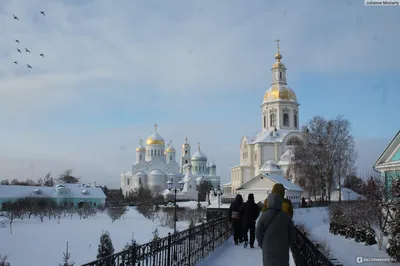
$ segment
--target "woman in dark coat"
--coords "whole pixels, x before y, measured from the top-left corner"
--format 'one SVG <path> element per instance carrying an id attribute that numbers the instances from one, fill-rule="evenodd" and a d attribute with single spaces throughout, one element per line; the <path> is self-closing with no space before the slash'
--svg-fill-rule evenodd
<path id="1" fill-rule="evenodd" d="M 241 194 L 237 194 L 235 199 L 231 204 L 229 210 L 229 219 L 232 224 L 233 233 L 234 237 L 234 241 L 235 245 L 239 245 L 239 241 L 242 242 L 242 238 L 241 234 L 242 228 L 242 217 L 240 217 L 240 211 L 242 207 L 243 203 L 243 199 Z"/>
<path id="2" fill-rule="evenodd" d="M 261 216 L 258 221 L 256 229 L 256 235 L 257 241 L 262 249 L 263 262 L 263 266 L 289 266 L 289 248 L 293 240 L 295 229 L 292 219 L 286 212 L 282 211 L 282 198 L 276 193 L 268 195 L 267 209 Z"/>

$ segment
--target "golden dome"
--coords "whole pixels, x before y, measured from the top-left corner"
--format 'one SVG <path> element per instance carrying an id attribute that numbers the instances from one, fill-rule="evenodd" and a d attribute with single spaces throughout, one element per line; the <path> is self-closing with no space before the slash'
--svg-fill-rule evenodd
<path id="1" fill-rule="evenodd" d="M 141 144 L 143 144 L 143 140 L 141 138 L 139 146 L 136 148 L 136 152 L 145 151 L 145 147 Z"/>
<path id="2" fill-rule="evenodd" d="M 182 149 L 189 148 L 190 148 L 190 144 L 188 142 L 187 135 L 185 138 L 185 141 L 182 145 Z"/>
<path id="3" fill-rule="evenodd" d="M 285 65 L 281 62 L 275 62 L 272 67 L 273 68 L 285 68 Z"/>
<path id="4" fill-rule="evenodd" d="M 147 138 L 146 141 L 146 145 L 165 145 L 164 139 L 157 133 L 157 125 L 154 125 L 155 129 L 154 133 Z"/>
<path id="5" fill-rule="evenodd" d="M 176 151 L 174 147 L 172 146 L 172 142 L 171 140 L 168 144 L 168 146 L 166 150 L 165 149 L 165 153 L 174 152 Z"/>
<path id="6" fill-rule="evenodd" d="M 276 52 L 275 58 L 279 63 L 282 58 L 282 55 L 278 52 L 277 54 Z"/>
<path id="7" fill-rule="evenodd" d="M 264 102 L 280 100 L 291 101 L 297 102 L 297 98 L 296 95 L 293 90 L 286 86 L 282 84 L 274 84 L 271 88 L 267 90 L 264 96 Z"/>
<path id="8" fill-rule="evenodd" d="M 150 137 L 146 139 L 146 145 L 165 145 L 165 144 L 164 140 L 162 140 L 154 139 Z"/>

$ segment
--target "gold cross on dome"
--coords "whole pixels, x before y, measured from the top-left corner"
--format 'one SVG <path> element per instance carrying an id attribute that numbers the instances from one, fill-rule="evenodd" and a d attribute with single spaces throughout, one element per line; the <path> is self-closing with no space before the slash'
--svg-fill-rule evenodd
<path id="1" fill-rule="evenodd" d="M 156 124 L 154 124 L 155 131 L 157 132 L 157 129 L 158 125 Z"/>
<path id="2" fill-rule="evenodd" d="M 280 40 L 278 39 L 274 41 L 277 43 L 277 47 L 278 53 L 280 52 L 280 48 L 279 43 L 280 45 Z"/>

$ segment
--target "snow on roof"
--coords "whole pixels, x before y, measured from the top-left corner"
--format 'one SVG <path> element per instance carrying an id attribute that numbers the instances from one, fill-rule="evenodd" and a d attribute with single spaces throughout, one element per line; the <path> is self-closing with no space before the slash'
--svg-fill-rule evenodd
<path id="1" fill-rule="evenodd" d="M 153 170 L 148 174 L 151 175 L 165 175 L 165 173 L 159 169 L 155 169 Z"/>
<path id="2" fill-rule="evenodd" d="M 231 186 L 232 184 L 232 182 L 227 183 L 223 184 L 223 186 Z"/>
<path id="3" fill-rule="evenodd" d="M 101 188 L 92 186 L 88 187 L 84 187 L 80 185 L 76 184 L 62 184 L 62 186 L 58 185 L 54 187 L 30 186 L 0 185 L 0 198 L 12 198 L 35 197 L 50 198 L 54 197 L 73 198 L 106 198 L 105 194 Z M 68 194 L 62 195 L 58 195 L 56 190 L 66 190 Z"/>
<path id="4" fill-rule="evenodd" d="M 281 175 L 277 174 L 261 174 L 264 176 L 270 179 L 276 183 L 280 183 L 286 188 L 284 189 L 295 191 L 303 191 L 303 189 L 291 182 Z"/>
<path id="5" fill-rule="evenodd" d="M 301 133 L 301 131 L 297 130 L 287 130 L 277 129 L 276 131 L 274 130 L 269 131 L 267 130 L 263 131 L 255 136 L 245 136 L 245 139 L 248 144 L 253 144 L 262 142 L 271 143 L 282 142 L 289 133 L 297 132 L 295 133 Z"/>
<path id="6" fill-rule="evenodd" d="M 277 163 L 272 160 L 268 160 L 266 161 L 265 161 L 260 169 L 260 172 L 281 172 Z"/>
<path id="7" fill-rule="evenodd" d="M 355 192 L 350 189 L 346 188 L 341 188 L 341 200 L 344 201 L 349 201 L 361 200 L 365 199 L 365 197 Z M 338 201 L 339 199 L 339 190 L 336 190 L 331 192 L 331 201 Z"/>

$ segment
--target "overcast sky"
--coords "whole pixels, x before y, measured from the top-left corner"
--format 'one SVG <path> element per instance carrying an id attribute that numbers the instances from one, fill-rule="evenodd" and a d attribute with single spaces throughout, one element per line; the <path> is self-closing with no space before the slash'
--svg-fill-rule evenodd
<path id="1" fill-rule="evenodd" d="M 1 38 L 0 45 L 0 178 L 36 179 L 50 172 L 57 176 L 62 170 L 70 168 L 86 182 L 96 182 L 119 188 L 119 173 L 129 171 L 135 158 L 135 147 L 152 132 L 154 123 L 159 124 L 159 133 L 179 150 L 186 133 L 195 152 L 197 142 L 201 142 L 202 150 L 209 158 L 214 157 L 223 182 L 230 181 L 230 167 L 239 163 L 239 148 L 241 137 L 259 132 L 261 128 L 261 101 L 271 82 L 270 72 L 276 50 L 274 40 L 279 38 L 289 84 L 297 94 L 300 105 L 300 121 L 302 125 L 317 114 L 329 118 L 341 114 L 351 121 L 359 155 L 357 163 L 360 172 L 370 171 L 372 165 L 399 128 L 398 110 L 400 57 L 398 52 L 400 37 L 397 27 L 400 22 L 399 7 L 364 7 L 364 1 L 276 1 L 252 0 L 245 2 L 237 0 L 203 1 L 65 0 L 1 0 L 0 5 Z M 20 20 L 13 20 L 13 14 L 17 15 Z M 27 47 L 32 53 L 25 53 Z"/>

